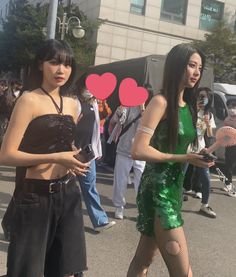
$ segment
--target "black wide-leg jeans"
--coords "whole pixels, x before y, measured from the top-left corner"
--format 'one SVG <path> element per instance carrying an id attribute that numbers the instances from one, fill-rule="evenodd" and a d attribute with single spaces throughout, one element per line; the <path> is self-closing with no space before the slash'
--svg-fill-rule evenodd
<path id="1" fill-rule="evenodd" d="M 50 180 L 26 179 L 20 188 L 15 190 L 13 198 L 12 216 L 9 249 L 8 248 L 7 273 L 7 277 L 63 277 L 67 275 L 78 273 L 87 269 L 85 240 L 80 188 L 76 185 L 75 178 L 68 179 L 68 174 L 60 179 Z M 54 186 L 58 189 L 54 191 Z M 50 192 L 46 191 L 49 187 Z"/>

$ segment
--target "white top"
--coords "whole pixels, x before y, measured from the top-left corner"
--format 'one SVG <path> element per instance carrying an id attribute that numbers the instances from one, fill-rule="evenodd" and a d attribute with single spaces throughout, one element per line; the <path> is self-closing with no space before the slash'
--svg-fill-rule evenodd
<path id="1" fill-rule="evenodd" d="M 198 113 L 197 128 L 198 143 L 198 147 L 196 151 L 196 152 L 200 152 L 206 146 L 205 143 L 204 135 L 207 129 L 206 122 L 205 124 L 204 117 L 204 111 L 202 110 L 201 109 Z M 216 128 L 214 117 L 212 113 L 210 113 L 210 115 L 209 124 L 211 128 Z"/>
<path id="2" fill-rule="evenodd" d="M 92 137 L 91 142 L 92 148 L 94 152 L 95 156 L 94 160 L 95 159 L 98 159 L 102 157 L 102 149 L 100 135 L 100 122 L 98 106 L 96 99 L 92 103 L 95 115 L 95 119 L 94 124 Z M 78 118 L 81 113 L 82 109 L 81 108 L 81 104 L 79 100 L 78 101 Z"/>

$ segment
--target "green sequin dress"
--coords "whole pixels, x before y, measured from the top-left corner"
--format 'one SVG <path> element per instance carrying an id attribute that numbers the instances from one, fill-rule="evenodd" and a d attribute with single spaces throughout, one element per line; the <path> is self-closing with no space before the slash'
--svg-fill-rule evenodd
<path id="1" fill-rule="evenodd" d="M 184 176 L 182 163 L 170 162 L 164 163 L 147 163 L 141 179 L 140 187 L 137 198 L 137 204 L 139 212 L 137 223 L 137 229 L 143 234 L 150 236 L 154 236 L 154 224 L 155 216 L 159 216 L 162 227 L 166 229 L 176 228 L 183 225 L 183 220 L 181 216 L 182 198 L 182 188 Z M 196 132 L 193 125 L 192 118 L 188 105 L 184 107 L 179 107 L 179 120 L 178 143 L 174 152 L 176 154 L 185 154 L 189 145 L 196 138 Z M 150 143 L 152 146 L 162 152 L 167 152 L 167 125 L 165 120 L 163 120 L 156 129 Z"/>

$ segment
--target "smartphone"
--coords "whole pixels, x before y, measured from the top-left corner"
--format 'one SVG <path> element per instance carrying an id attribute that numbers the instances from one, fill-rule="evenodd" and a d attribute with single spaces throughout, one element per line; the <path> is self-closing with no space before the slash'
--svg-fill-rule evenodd
<path id="1" fill-rule="evenodd" d="M 204 102 L 205 96 L 201 95 L 200 95 L 198 99 L 198 103 L 202 105 L 204 104 Z"/>
<path id="2" fill-rule="evenodd" d="M 86 145 L 83 149 L 82 147 L 82 149 L 78 154 L 74 156 L 76 159 L 84 163 L 86 163 L 90 161 L 95 158 L 95 155 L 91 144 Z"/>
<path id="3" fill-rule="evenodd" d="M 217 160 L 217 157 L 214 155 L 210 153 L 202 153 L 204 161 L 209 162 L 211 162 Z"/>

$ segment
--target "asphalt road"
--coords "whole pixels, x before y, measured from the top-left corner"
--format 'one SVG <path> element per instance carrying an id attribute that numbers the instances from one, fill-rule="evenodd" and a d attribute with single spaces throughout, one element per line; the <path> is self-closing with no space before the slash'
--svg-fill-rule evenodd
<path id="1" fill-rule="evenodd" d="M 183 217 L 185 221 L 184 227 L 188 243 L 192 268 L 194 277 L 235 277 L 236 275 L 236 198 L 229 197 L 221 189 L 224 185 L 212 174 L 212 186 L 213 190 L 210 196 L 210 204 L 217 214 L 217 219 L 211 219 L 199 214 L 200 200 L 189 196 L 189 201 L 183 203 Z M 125 277 L 130 262 L 134 254 L 140 234 L 136 231 L 135 224 L 137 212 L 136 210 L 134 189 L 130 186 L 127 191 L 127 203 L 125 211 L 125 219 L 122 221 L 118 221 L 114 227 L 99 234 L 94 232 L 87 214 L 86 210 L 83 205 L 86 236 L 88 264 L 89 270 L 85 273 L 85 277 Z M 114 209 L 111 201 L 112 189 L 112 180 L 113 176 L 112 171 L 104 168 L 98 168 L 97 187 L 101 196 L 101 201 L 110 218 L 113 219 L 114 213 Z M 12 194 L 14 186 L 14 169 L 9 167 L 0 167 L 0 218 L 2 218 Z M 150 268 L 149 277 L 167 277 L 168 274 L 162 258 L 158 256 Z M 6 274 L 6 260 L 8 244 L 3 238 L 2 230 L 0 227 L 0 275 Z"/>

